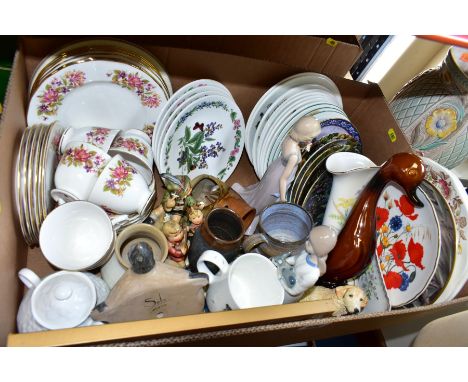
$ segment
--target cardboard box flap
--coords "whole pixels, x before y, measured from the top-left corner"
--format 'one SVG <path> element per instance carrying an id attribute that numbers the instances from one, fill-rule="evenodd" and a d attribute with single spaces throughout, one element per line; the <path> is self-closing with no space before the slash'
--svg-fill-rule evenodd
<path id="1" fill-rule="evenodd" d="M 362 50 L 354 36 L 119 36 L 118 38 L 148 47 L 167 47 L 191 49 L 223 53 L 259 59 L 283 64 L 307 71 L 313 71 L 331 75 L 344 76 L 349 70 L 360 55 Z M 27 43 L 22 45 L 27 46 L 26 55 L 44 57 L 44 47 L 48 54 L 64 45 L 71 42 L 84 39 L 81 35 L 74 37 L 27 37 L 23 38 Z M 98 38 L 106 38 L 105 35 Z"/>

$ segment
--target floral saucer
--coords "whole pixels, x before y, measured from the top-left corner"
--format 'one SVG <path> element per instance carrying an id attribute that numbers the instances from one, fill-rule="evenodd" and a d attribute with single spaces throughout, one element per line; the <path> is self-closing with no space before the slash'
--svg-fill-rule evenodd
<path id="1" fill-rule="evenodd" d="M 468 196 L 461 182 L 454 173 L 431 159 L 424 157 L 422 159 L 426 169 L 426 174 L 425 179 L 439 190 L 448 204 L 455 219 L 457 232 L 457 251 L 454 269 L 449 281 L 441 295 L 437 298 L 436 302 L 444 302 L 455 298 L 468 280 Z"/>
<path id="2" fill-rule="evenodd" d="M 380 268 L 392 307 L 401 307 L 411 302 L 424 292 L 432 279 L 438 265 L 441 239 L 438 219 L 433 206 L 426 194 L 419 187 L 416 194 L 425 206 L 420 208 L 413 206 L 404 192 L 399 186 L 391 184 L 384 189 L 379 199 L 376 210 L 376 253 Z"/>
<path id="3" fill-rule="evenodd" d="M 177 117 L 171 125 L 162 145 L 161 150 L 162 159 L 158 168 L 160 173 L 170 173 L 174 175 L 187 175 L 192 179 L 199 175 L 204 174 L 215 176 L 222 180 L 226 180 L 231 175 L 240 159 L 244 145 L 244 123 L 241 111 L 232 99 L 217 95 L 204 97 L 195 101 L 184 109 Z"/>
<path id="4" fill-rule="evenodd" d="M 436 187 L 426 180 L 424 180 L 419 187 L 424 191 L 433 204 L 439 220 L 441 232 L 441 248 L 440 257 L 436 271 L 430 283 L 424 292 L 415 300 L 408 307 L 428 305 L 433 303 L 438 300 L 441 295 L 449 285 L 455 267 L 457 254 L 457 227 L 455 219 L 445 198 Z"/>
<path id="5" fill-rule="evenodd" d="M 92 126 L 98 126 L 122 130 L 137 128 L 142 130 L 148 125 L 154 125 L 161 109 L 167 100 L 164 91 L 153 79 L 143 72 L 129 65 L 110 61 L 96 60 L 71 65 L 60 70 L 43 82 L 32 95 L 28 109 L 27 118 L 28 125 L 58 121 L 73 128 Z"/>

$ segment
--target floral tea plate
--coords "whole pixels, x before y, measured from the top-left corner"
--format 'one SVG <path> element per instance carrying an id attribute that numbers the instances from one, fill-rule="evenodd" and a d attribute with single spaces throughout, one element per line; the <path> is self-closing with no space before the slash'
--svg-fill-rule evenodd
<path id="1" fill-rule="evenodd" d="M 232 99 L 220 96 L 208 96 L 195 101 L 183 110 L 171 125 L 161 148 L 162 159 L 158 168 L 160 173 L 170 173 L 174 175 L 187 175 L 192 179 L 201 174 L 206 174 L 215 176 L 222 180 L 226 180 L 233 172 L 241 157 L 244 145 L 244 121 L 241 111 Z"/>
<path id="2" fill-rule="evenodd" d="M 417 298 L 425 291 L 433 277 L 438 265 L 441 239 L 438 219 L 434 207 L 424 192 L 418 187 L 417 195 L 424 205 L 420 208 L 413 206 L 404 192 L 399 186 L 391 184 L 385 188 L 380 197 L 376 209 L 376 253 L 380 268 L 392 307 L 401 307 L 411 302 Z"/>
<path id="3" fill-rule="evenodd" d="M 455 219 L 458 239 L 457 244 L 457 251 L 454 269 L 447 285 L 441 294 L 437 299 L 436 302 L 448 301 L 456 297 L 465 284 L 468 279 L 468 200 L 468 196 L 460 180 L 454 174 L 454 173 L 431 159 L 423 157 L 422 159 L 426 169 L 426 174 L 425 179 L 431 183 L 441 193 L 448 204 Z"/>
<path id="4" fill-rule="evenodd" d="M 342 107 L 342 103 L 341 96 L 338 89 L 332 80 L 321 74 L 309 72 L 294 75 L 284 79 L 268 90 L 259 100 L 252 111 L 246 125 L 246 148 L 250 158 L 252 154 L 253 140 L 257 128 L 264 115 L 274 101 L 289 90 L 297 86 L 308 84 L 316 84 L 324 86 L 334 98 L 337 106 Z"/>
<path id="5" fill-rule="evenodd" d="M 441 248 L 440 257 L 436 271 L 430 283 L 424 292 L 408 306 L 419 306 L 432 304 L 436 301 L 441 302 L 446 302 L 439 298 L 448 285 L 454 270 L 457 252 L 458 241 L 456 225 L 455 219 L 446 200 L 437 188 L 426 180 L 424 180 L 419 187 L 424 191 L 434 207 L 438 217 L 441 231 Z"/>
<path id="6" fill-rule="evenodd" d="M 61 70 L 43 82 L 33 94 L 28 107 L 27 119 L 28 125 L 39 123 L 51 123 L 59 120 L 64 124 L 74 128 L 90 126 L 97 126 L 123 130 L 134 128 L 142 130 L 148 125 L 153 125 L 157 119 L 162 106 L 166 103 L 166 96 L 160 86 L 152 79 L 141 71 L 129 65 L 108 61 L 90 61 L 72 65 Z"/>

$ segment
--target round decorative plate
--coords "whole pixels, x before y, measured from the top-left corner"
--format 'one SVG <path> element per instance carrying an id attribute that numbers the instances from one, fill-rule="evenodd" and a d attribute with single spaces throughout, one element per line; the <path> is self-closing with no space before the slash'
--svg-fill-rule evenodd
<path id="1" fill-rule="evenodd" d="M 328 89 L 335 99 L 337 106 L 342 107 L 342 103 L 341 96 L 338 89 L 332 80 L 325 76 L 317 73 L 307 72 L 294 75 L 284 79 L 273 86 L 262 96 L 253 109 L 247 122 L 246 129 L 246 148 L 250 158 L 251 157 L 253 144 L 252 140 L 259 124 L 266 112 L 274 101 L 288 90 L 300 85 L 309 84 L 316 84 L 321 85 Z"/>
<path id="2" fill-rule="evenodd" d="M 208 87 L 216 88 L 230 96 L 231 95 L 228 89 L 220 83 L 216 81 L 208 79 L 203 79 L 194 81 L 187 84 L 176 91 L 163 106 L 156 122 L 156 132 L 153 134 L 152 147 L 159 147 L 163 140 L 169 126 L 166 122 L 170 115 L 172 115 L 175 109 L 190 96 L 202 90 L 208 89 Z M 154 155 L 154 159 L 158 157 L 158 155 Z"/>
<path id="3" fill-rule="evenodd" d="M 392 307 L 401 307 L 411 302 L 420 296 L 427 288 L 436 270 L 439 259 L 441 238 L 440 237 L 439 222 L 435 211 L 429 199 L 421 189 L 417 188 L 417 195 L 425 207 L 414 207 L 400 187 L 390 184 L 383 191 L 377 204 L 376 213 L 376 252 L 380 268 Z"/>
<path id="4" fill-rule="evenodd" d="M 455 219 L 446 200 L 437 188 L 426 180 L 424 180 L 419 187 L 423 190 L 434 206 L 440 224 L 441 234 L 441 248 L 440 257 L 436 271 L 431 281 L 425 291 L 415 300 L 411 303 L 409 307 L 414 306 L 419 306 L 428 305 L 434 303 L 445 290 L 449 283 L 455 267 L 457 251 L 457 232 Z M 445 302 L 440 300 L 437 302 Z"/>
<path id="5" fill-rule="evenodd" d="M 240 110 L 233 100 L 226 97 L 216 96 L 208 96 L 194 102 L 182 111 L 171 126 L 162 145 L 162 157 L 160 173 L 170 173 L 174 175 L 187 175 L 192 179 L 199 175 L 204 174 L 215 176 L 222 180 L 227 180 L 238 164 L 244 147 L 244 120 Z"/>
<path id="6" fill-rule="evenodd" d="M 468 278 L 468 196 L 460 180 L 449 170 L 429 158 L 423 157 L 422 159 L 426 169 L 426 174 L 425 179 L 439 190 L 447 202 L 455 219 L 457 232 L 457 251 L 455 265 L 451 276 L 447 285 L 441 295 L 437 298 L 436 302 L 448 301 L 456 297 L 465 284 Z"/>
<path id="7" fill-rule="evenodd" d="M 124 130 L 135 128 L 142 130 L 148 125 L 154 125 L 161 109 L 166 102 L 164 92 L 158 84 L 144 73 L 129 65 L 107 61 L 91 61 L 72 65 L 59 71 L 42 83 L 32 96 L 28 107 L 27 120 L 29 125 L 59 121 L 68 126 L 75 128 L 95 126 Z"/>

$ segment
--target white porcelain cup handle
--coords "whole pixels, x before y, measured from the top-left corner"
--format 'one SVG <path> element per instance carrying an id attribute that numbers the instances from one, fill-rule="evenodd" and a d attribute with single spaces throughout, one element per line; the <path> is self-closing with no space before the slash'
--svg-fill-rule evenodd
<path id="1" fill-rule="evenodd" d="M 205 273 L 209 276 L 209 283 L 213 282 L 216 278 L 228 271 L 229 265 L 223 255 L 216 251 L 212 250 L 204 251 L 197 261 L 197 268 L 198 272 Z M 219 268 L 219 272 L 216 276 L 212 273 L 205 263 L 205 261 L 209 261 L 215 265 Z"/>
<path id="2" fill-rule="evenodd" d="M 30 289 L 38 286 L 41 281 L 41 279 L 31 270 L 27 268 L 23 268 L 18 272 L 18 276 L 25 286 Z"/>

